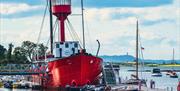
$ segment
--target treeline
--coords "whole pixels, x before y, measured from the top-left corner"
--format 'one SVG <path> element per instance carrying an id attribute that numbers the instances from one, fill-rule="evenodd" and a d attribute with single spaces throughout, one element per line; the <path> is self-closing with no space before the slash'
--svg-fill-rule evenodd
<path id="1" fill-rule="evenodd" d="M 31 62 L 33 57 L 36 55 L 40 56 L 44 56 L 46 51 L 47 51 L 48 47 L 47 47 L 42 44 L 36 44 L 30 41 L 23 41 L 21 45 L 21 46 L 14 47 L 14 46 L 11 42 L 9 45 L 7 50 L 3 45 L 0 45 L 0 64 L 10 64 L 8 63 L 15 64 L 24 64 L 29 63 Z"/>

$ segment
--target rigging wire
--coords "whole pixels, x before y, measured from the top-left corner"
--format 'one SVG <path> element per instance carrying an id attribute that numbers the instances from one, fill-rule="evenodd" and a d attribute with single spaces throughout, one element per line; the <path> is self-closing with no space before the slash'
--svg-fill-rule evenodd
<path id="1" fill-rule="evenodd" d="M 56 17 L 56 19 L 53 30 L 54 32 L 53 39 L 54 41 L 56 36 L 55 35 L 57 31 L 58 25 L 58 19 Z M 58 34 L 59 34 L 59 33 L 58 32 Z"/>
<path id="2" fill-rule="evenodd" d="M 70 29 L 70 27 L 69 27 L 67 22 L 65 22 L 69 33 L 73 41 L 74 40 L 75 42 L 75 38 L 72 33 Z"/>
<path id="3" fill-rule="evenodd" d="M 86 20 L 85 23 L 87 27 L 86 26 L 87 30 L 86 28 L 87 32 L 88 36 L 87 36 L 89 40 L 91 53 L 93 52 L 93 49 L 92 38 L 90 34 L 88 24 Z M 85 14 L 84 17 L 85 18 L 86 18 Z"/>
<path id="4" fill-rule="evenodd" d="M 56 20 L 53 26 L 53 31 L 56 31 L 57 23 L 57 17 Z M 50 42 L 50 37 L 49 37 L 46 43 L 46 46 L 48 46 Z M 45 52 L 45 62 L 47 62 L 46 55 L 47 57 L 46 53 L 48 52 Z M 54 32 L 53 37 L 55 34 Z M 54 41 L 54 38 L 53 39 Z M 46 49 L 46 51 L 47 51 L 47 50 Z"/>
<path id="5" fill-rule="evenodd" d="M 36 45 L 40 44 L 39 43 L 40 37 L 41 39 L 41 34 L 43 29 L 44 23 L 46 17 L 48 6 L 48 2 L 46 2 L 46 4 L 43 16 L 41 24 L 40 29 L 37 40 Z M 34 50 L 36 56 L 38 56 L 38 46 L 36 46 L 36 48 Z"/>
<path id="6" fill-rule="evenodd" d="M 142 75 L 142 71 L 144 71 L 145 67 L 144 69 L 144 64 L 143 60 L 144 62 L 144 57 L 142 47 L 141 37 L 139 33 L 139 39 L 140 49 L 139 47 L 140 51 L 139 49 L 139 54 L 142 58 L 141 59 L 141 67 L 142 65 L 141 70 L 141 75 L 143 78 L 144 80 L 144 76 Z"/>
<path id="7" fill-rule="evenodd" d="M 73 40 L 79 40 L 80 42 L 80 39 L 74 29 L 70 24 L 66 22 L 68 30 Z M 81 45 L 80 46 L 82 49 Z M 81 42 L 80 44 L 82 44 Z M 72 30 L 72 31 L 71 32 L 71 30 Z"/>
<path id="8" fill-rule="evenodd" d="M 46 5 L 43 17 L 40 29 L 37 41 L 37 45 L 38 44 L 41 37 L 41 35 L 43 28 L 46 15 L 48 7 L 48 3 L 47 1 Z"/>
<path id="9" fill-rule="evenodd" d="M 57 18 L 53 26 L 53 31 L 56 31 L 57 23 Z M 50 42 L 50 38 L 49 37 L 47 43 L 46 41 L 46 46 L 48 46 Z M 55 32 L 53 35 L 53 41 L 55 39 L 54 36 L 55 36 Z"/>
<path id="10" fill-rule="evenodd" d="M 67 23 L 68 23 L 70 28 L 72 31 L 72 33 L 77 40 L 79 40 L 80 46 L 81 49 L 82 47 L 81 48 L 82 43 L 78 35 L 72 25 L 68 18 L 67 19 Z"/>

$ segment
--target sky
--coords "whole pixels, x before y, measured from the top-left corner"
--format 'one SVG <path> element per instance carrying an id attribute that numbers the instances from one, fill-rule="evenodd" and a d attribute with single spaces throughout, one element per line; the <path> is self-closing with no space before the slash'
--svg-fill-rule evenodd
<path id="1" fill-rule="evenodd" d="M 173 47 L 175 50 L 175 59 L 180 59 L 180 0 L 84 0 L 85 25 L 86 45 L 87 51 L 95 55 L 98 46 L 96 40 L 100 40 L 101 46 L 99 55 L 125 55 L 127 54 L 135 56 L 135 41 L 136 21 L 138 18 L 139 22 L 140 39 L 142 47 L 144 47 L 143 53 L 145 59 L 172 59 Z M 44 20 L 44 24 L 39 40 L 38 38 L 46 5 L 46 0 L 0 0 L 0 44 L 7 48 L 9 43 L 13 43 L 15 47 L 21 45 L 22 41 L 28 40 L 37 43 L 43 43 L 49 46 L 48 42 L 49 36 L 49 20 L 48 11 Z M 74 29 L 77 33 L 81 40 L 82 39 L 81 16 L 76 16 L 73 14 L 80 14 L 80 0 L 72 0 L 72 15 L 68 16 L 68 18 L 73 26 Z M 66 39 L 69 41 L 73 39 L 70 34 L 67 25 L 66 27 Z M 58 31 L 56 31 L 55 33 L 57 38 Z M 53 17 L 55 22 L 56 17 Z"/>

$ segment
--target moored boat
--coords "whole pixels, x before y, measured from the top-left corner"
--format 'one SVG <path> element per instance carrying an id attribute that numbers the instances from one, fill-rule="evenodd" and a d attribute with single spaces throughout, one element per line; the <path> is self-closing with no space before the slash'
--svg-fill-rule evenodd
<path id="1" fill-rule="evenodd" d="M 178 78 L 178 76 L 174 69 L 174 66 L 171 71 L 170 69 L 169 73 L 168 71 L 167 73 L 170 77 L 171 78 Z M 175 64 L 174 55 L 175 52 L 173 47 L 173 53 L 172 64 Z"/>
<path id="2" fill-rule="evenodd" d="M 172 71 L 170 70 L 169 69 L 166 73 L 166 75 L 170 75 Z"/>
<path id="3" fill-rule="evenodd" d="M 145 86 L 147 86 L 146 81 L 146 80 L 139 77 L 139 62 L 140 64 L 139 59 L 139 23 L 137 19 L 137 24 L 136 29 L 137 27 L 136 32 L 136 56 L 135 63 L 136 69 L 135 70 L 136 74 L 134 75 L 135 74 L 131 74 L 131 78 L 133 79 L 129 79 L 123 83 L 130 85 L 136 85 L 136 86 L 140 85 L 140 87 L 143 86 L 147 87 Z M 137 89 L 132 90 L 134 89 L 128 90 L 122 90 L 125 91 L 139 91 L 139 88 L 135 88 Z M 141 47 L 141 53 L 142 51 L 142 45 Z"/>
<path id="4" fill-rule="evenodd" d="M 48 76 L 46 77 L 41 77 L 39 78 L 44 78 L 37 82 L 39 82 L 46 87 L 52 88 L 61 87 L 63 88 L 67 86 L 76 87 L 82 87 L 86 85 L 95 85 L 99 84 L 101 74 L 102 70 L 102 59 L 96 56 L 91 55 L 91 54 L 86 52 L 85 46 L 85 42 L 84 40 L 83 42 L 83 48 L 81 47 L 79 42 L 77 41 L 66 41 L 65 38 L 65 28 L 64 23 L 68 16 L 69 15 L 71 14 L 71 0 L 50 0 L 50 12 L 57 17 L 58 20 L 60 25 L 59 33 L 60 38 L 59 41 L 53 43 L 50 45 L 53 45 L 51 49 L 51 55 L 53 55 L 53 58 L 48 58 L 47 67 L 47 74 L 43 74 L 40 76 Z M 82 0 L 81 0 L 82 10 L 82 21 L 83 19 L 83 5 Z M 37 78 L 37 76 L 34 76 L 34 78 Z M 51 1 L 52 1 L 52 8 L 51 5 Z M 83 25 L 82 24 L 84 30 L 84 23 Z M 53 34 L 51 37 L 51 41 L 52 39 L 52 38 Z M 84 39 L 84 37 L 83 36 L 83 41 Z"/>
<path id="5" fill-rule="evenodd" d="M 176 72 L 172 72 L 169 74 L 170 78 L 178 78 L 178 74 L 177 76 Z"/>
<path id="6" fill-rule="evenodd" d="M 153 68 L 151 76 L 158 77 L 162 77 L 162 74 L 160 69 L 158 68 Z"/>
<path id="7" fill-rule="evenodd" d="M 12 89 L 13 87 L 13 82 L 12 81 L 8 81 L 4 83 L 4 88 L 8 88 Z"/>
<path id="8" fill-rule="evenodd" d="M 172 70 L 169 71 L 165 74 L 167 75 L 171 78 L 178 78 L 178 76 L 176 72 Z"/>

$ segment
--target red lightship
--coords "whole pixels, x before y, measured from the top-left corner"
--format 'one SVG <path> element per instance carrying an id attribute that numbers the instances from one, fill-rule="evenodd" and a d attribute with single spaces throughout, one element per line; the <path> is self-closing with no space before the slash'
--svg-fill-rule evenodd
<path id="1" fill-rule="evenodd" d="M 102 59 L 95 56 L 93 56 L 85 52 L 85 49 L 80 49 L 78 41 L 66 41 L 65 38 L 65 30 L 64 23 L 68 16 L 69 15 L 71 14 L 71 0 L 52 0 L 52 13 L 58 18 L 60 26 L 60 31 L 59 29 L 60 37 L 60 41 L 58 42 L 53 43 L 53 52 L 54 58 L 51 58 L 54 60 L 49 61 L 48 64 L 48 80 L 46 84 L 49 87 L 66 87 L 67 85 L 70 86 L 76 86 L 80 87 L 86 85 L 86 84 L 93 85 L 97 85 L 99 80 L 100 75 L 102 70 Z"/>

